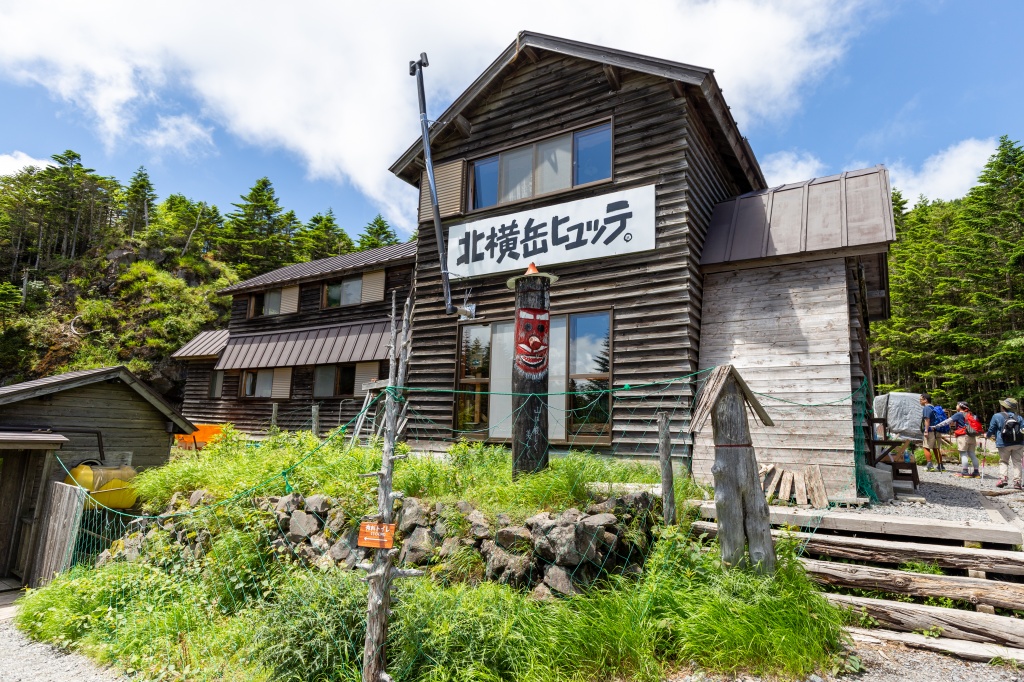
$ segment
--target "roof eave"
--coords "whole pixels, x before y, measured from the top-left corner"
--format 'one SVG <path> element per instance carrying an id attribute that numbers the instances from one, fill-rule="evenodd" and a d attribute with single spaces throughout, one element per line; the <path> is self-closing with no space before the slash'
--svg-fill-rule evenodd
<path id="1" fill-rule="evenodd" d="M 416 257 L 412 256 L 383 261 L 355 267 L 342 269 L 298 278 L 292 278 L 275 282 L 270 282 L 247 286 L 241 286 L 245 282 L 225 288 L 216 292 L 217 295 L 228 296 L 238 294 L 297 285 L 313 281 L 323 280 L 341 275 L 397 265 L 408 264 L 415 264 Z"/>

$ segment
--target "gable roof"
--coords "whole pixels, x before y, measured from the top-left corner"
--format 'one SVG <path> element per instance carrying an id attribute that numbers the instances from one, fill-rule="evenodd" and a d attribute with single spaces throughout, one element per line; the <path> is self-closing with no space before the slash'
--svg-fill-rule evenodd
<path id="1" fill-rule="evenodd" d="M 894 222 L 888 171 L 883 165 L 872 168 L 846 172 L 741 195 L 720 203 L 714 207 L 702 254 L 701 265 L 708 271 L 710 266 L 818 253 L 825 254 L 884 253 L 895 238 Z"/>
<path id="2" fill-rule="evenodd" d="M 705 68 L 639 54 L 522 30 L 514 42 L 461 94 L 430 128 L 429 135 L 432 143 L 456 120 L 458 116 L 480 98 L 487 94 L 491 85 L 500 81 L 515 69 L 520 53 L 535 49 L 554 52 L 624 69 L 661 77 L 678 83 L 706 105 L 711 119 L 708 126 L 712 135 L 724 138 L 725 145 L 735 159 L 735 165 L 746 181 L 747 186 L 758 190 L 766 186 L 763 174 L 748 142 L 740 133 L 711 70 Z M 415 163 L 422 155 L 422 139 L 418 139 L 390 168 L 391 172 L 413 185 L 419 185 L 420 169 Z"/>
<path id="3" fill-rule="evenodd" d="M 230 294 L 270 287 L 274 285 L 299 282 L 324 277 L 345 271 L 390 263 L 397 261 L 414 259 L 416 254 L 416 242 L 404 242 L 398 244 L 287 266 L 240 282 L 219 291 L 218 294 Z"/>
<path id="4" fill-rule="evenodd" d="M 151 388 L 143 382 L 124 366 L 109 367 L 76 371 L 0 387 L 0 405 L 10 404 L 37 397 L 110 380 L 118 380 L 127 385 L 176 425 L 180 433 L 189 434 L 196 430 L 195 426 L 184 417 Z"/>

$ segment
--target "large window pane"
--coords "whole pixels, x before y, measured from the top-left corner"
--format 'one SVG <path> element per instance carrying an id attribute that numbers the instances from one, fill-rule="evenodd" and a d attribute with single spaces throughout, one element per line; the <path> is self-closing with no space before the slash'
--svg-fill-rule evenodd
<path id="1" fill-rule="evenodd" d="M 510 321 L 492 324 L 490 372 L 490 405 L 489 414 L 491 418 L 489 437 L 499 439 L 509 439 L 512 435 L 512 396 L 510 395 L 512 387 L 512 360 L 514 352 L 514 323 Z"/>
<path id="2" fill-rule="evenodd" d="M 273 375 L 274 373 L 272 369 L 260 370 L 257 375 L 255 390 L 255 397 L 271 397 L 273 384 Z"/>
<path id="3" fill-rule="evenodd" d="M 572 315 L 570 319 L 570 375 L 609 374 L 609 357 L 610 317 L 608 312 L 597 312 Z"/>
<path id="4" fill-rule="evenodd" d="M 269 291 L 265 292 L 263 307 L 263 315 L 276 315 L 280 314 L 281 298 L 281 290 L 279 289 Z"/>
<path id="5" fill-rule="evenodd" d="M 572 185 L 572 135 L 566 135 L 553 139 L 544 141 L 537 144 L 537 154 L 536 195 L 568 188 Z"/>
<path id="6" fill-rule="evenodd" d="M 500 157 L 501 173 L 501 195 L 499 200 L 503 203 L 528 198 L 533 195 L 533 163 L 534 149 L 532 145 L 525 148 L 502 153 Z"/>
<path id="7" fill-rule="evenodd" d="M 353 305 L 361 302 L 362 276 L 347 278 L 339 282 L 332 283 L 327 285 L 326 300 L 326 307 L 336 307 L 344 305 Z"/>
<path id="8" fill-rule="evenodd" d="M 560 441 L 566 439 L 566 428 L 569 423 L 567 411 L 567 384 L 566 380 L 567 360 L 566 354 L 567 340 L 567 323 L 566 316 L 552 315 L 550 319 L 549 336 L 549 394 L 548 427 L 549 440 Z"/>
<path id="9" fill-rule="evenodd" d="M 611 396 L 609 392 L 609 381 L 605 379 L 590 379 L 582 380 L 572 379 L 570 383 L 571 401 L 570 426 L 573 435 L 602 436 L 610 433 L 610 406 Z"/>
<path id="10" fill-rule="evenodd" d="M 338 395 L 347 396 L 354 395 L 355 391 L 355 381 L 356 369 L 354 365 L 344 365 L 338 367 Z M 384 373 L 383 376 L 386 378 L 388 374 Z"/>
<path id="11" fill-rule="evenodd" d="M 481 384 L 462 385 L 457 402 L 457 430 L 469 438 L 484 439 L 488 437 L 489 410 L 488 391 L 487 383 Z"/>
<path id="12" fill-rule="evenodd" d="M 490 328 L 486 325 L 462 326 L 462 337 L 460 367 L 461 377 L 465 379 L 489 379 L 490 343 Z"/>
<path id="13" fill-rule="evenodd" d="M 221 398 L 222 395 L 224 372 L 223 370 L 216 370 L 211 373 L 210 379 L 209 394 L 208 394 L 210 398 Z"/>
<path id="14" fill-rule="evenodd" d="M 492 206 L 498 203 L 498 156 L 478 161 L 473 164 L 474 187 L 473 196 L 473 208 L 477 209 Z"/>
<path id="15" fill-rule="evenodd" d="M 575 177 L 574 184 L 579 185 L 600 180 L 611 178 L 611 127 L 609 123 L 598 127 L 580 132 L 575 134 Z"/>
<path id="16" fill-rule="evenodd" d="M 327 365 L 325 366 L 317 366 L 315 370 L 313 396 L 316 398 L 327 397 L 333 397 L 335 394 L 335 389 L 337 369 L 336 365 Z"/>

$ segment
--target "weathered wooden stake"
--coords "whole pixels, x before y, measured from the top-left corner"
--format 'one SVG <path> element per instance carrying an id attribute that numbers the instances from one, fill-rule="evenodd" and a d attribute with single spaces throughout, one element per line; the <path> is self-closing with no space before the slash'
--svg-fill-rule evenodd
<path id="1" fill-rule="evenodd" d="M 712 469 L 715 486 L 715 502 L 719 526 L 719 536 L 722 560 L 728 566 L 746 565 L 745 548 L 749 550 L 749 562 L 761 573 L 774 573 L 776 560 L 770 529 L 768 505 L 759 483 L 757 466 L 746 414 L 745 397 L 736 379 L 730 375 L 726 379 L 711 412 L 715 447 L 715 459 Z"/>
<path id="2" fill-rule="evenodd" d="M 272 429 L 277 426 L 279 403 L 272 403 L 272 410 L 270 426 Z"/>
<path id="3" fill-rule="evenodd" d="M 664 522 L 666 526 L 676 525 L 676 511 L 674 493 L 674 477 L 671 458 L 671 442 L 668 412 L 658 412 L 659 440 L 659 457 L 661 469 L 661 484 Z"/>
<path id="4" fill-rule="evenodd" d="M 313 404 L 311 410 L 311 418 L 312 424 L 311 429 L 314 435 L 319 438 L 320 434 L 320 423 L 319 404 Z"/>
<path id="5" fill-rule="evenodd" d="M 371 565 L 359 564 L 360 568 L 368 571 L 367 579 L 369 586 L 366 636 L 365 640 L 362 677 L 363 682 L 390 682 L 391 678 L 386 674 L 386 649 L 391 583 L 394 578 L 422 575 L 421 571 L 405 571 L 392 568 L 392 561 L 397 549 L 377 549 Z M 402 324 L 402 345 L 399 353 L 396 317 L 396 295 L 392 292 L 391 341 L 389 351 L 389 380 L 385 398 L 385 426 L 381 470 L 375 474 L 379 477 L 378 494 L 378 509 L 375 519 L 379 524 L 393 523 L 395 502 L 403 497 L 402 493 L 392 491 L 394 461 L 403 457 L 394 455 L 397 435 L 398 401 L 396 381 L 397 377 L 406 375 L 408 337 L 411 332 L 411 301 L 406 302 Z"/>
<path id="6" fill-rule="evenodd" d="M 512 396 L 513 418 L 512 437 L 513 475 L 536 472 L 548 467 L 548 392 L 550 313 L 550 285 L 557 277 L 539 272 L 532 262 L 524 275 L 508 279 L 508 287 L 516 292 L 515 306 L 516 310 L 512 375 Z"/>

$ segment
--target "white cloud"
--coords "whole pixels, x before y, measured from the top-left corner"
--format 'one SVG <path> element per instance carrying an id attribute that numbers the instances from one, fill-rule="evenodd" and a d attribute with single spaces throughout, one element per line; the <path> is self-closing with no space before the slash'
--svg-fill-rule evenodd
<path id="1" fill-rule="evenodd" d="M 213 146 L 211 128 L 202 125 L 192 117 L 187 115 L 164 116 L 160 115 L 156 127 L 142 133 L 141 140 L 146 146 L 155 151 L 174 151 L 187 156 L 195 155 Z"/>
<path id="2" fill-rule="evenodd" d="M 421 50 L 429 53 L 431 65 L 425 72 L 433 117 L 460 93 L 523 28 L 713 68 L 741 127 L 779 118 L 799 107 L 801 87 L 822 77 L 843 54 L 846 42 L 864 22 L 865 6 L 877 7 L 877 0 L 650 0 L 632 5 L 624 15 L 621 0 L 591 0 L 583 12 L 577 3 L 524 0 L 511 12 L 467 0 L 438 3 L 346 3 L 318 0 L 287 6 L 268 0 L 240 2 L 180 1 L 172 5 L 121 0 L 101 3 L 66 2 L 57 10 L 52 3 L 12 0 L 0 7 L 0 76 L 39 85 L 88 114 L 106 145 L 146 136 L 136 128 L 141 107 L 160 109 L 165 101 L 183 94 L 198 104 L 196 114 L 250 144 L 284 148 L 303 158 L 310 176 L 350 182 L 400 225 L 411 225 L 417 202 L 416 193 L 388 173 L 387 168 L 418 134 L 415 88 L 406 66 Z"/>
<path id="3" fill-rule="evenodd" d="M 899 190 L 912 206 L 922 194 L 930 200 L 948 200 L 961 197 L 975 184 L 982 169 L 996 149 L 997 141 L 993 138 L 981 140 L 970 138 L 954 144 L 924 160 L 920 168 L 916 170 L 901 161 L 889 164 L 892 186 Z"/>
<path id="4" fill-rule="evenodd" d="M 34 166 L 40 168 L 53 164 L 52 160 L 44 159 L 36 159 L 23 152 L 16 150 L 9 154 L 0 154 L 0 176 L 14 174 L 28 166 Z"/>
<path id="5" fill-rule="evenodd" d="M 766 155 L 760 164 L 769 188 L 789 183 L 805 181 L 820 176 L 825 172 L 826 166 L 822 161 L 809 152 L 783 151 Z"/>

